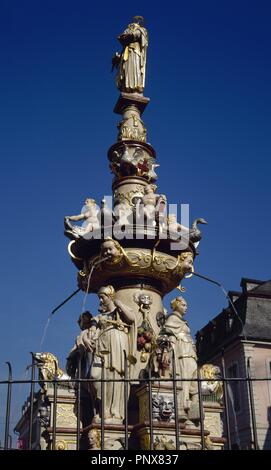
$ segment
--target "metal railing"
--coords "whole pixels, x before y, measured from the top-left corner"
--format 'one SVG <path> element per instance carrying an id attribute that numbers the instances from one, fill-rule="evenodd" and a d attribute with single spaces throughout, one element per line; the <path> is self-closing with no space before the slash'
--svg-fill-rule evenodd
<path id="1" fill-rule="evenodd" d="M 101 364 L 101 376 L 99 380 L 101 387 L 101 404 L 100 411 L 101 421 L 100 425 L 101 441 L 101 451 L 105 446 L 105 382 L 122 382 L 124 387 L 124 418 L 123 423 L 124 443 L 123 448 L 128 451 L 129 445 L 129 411 L 128 407 L 129 391 L 129 386 L 133 384 L 140 385 L 147 384 L 148 395 L 149 421 L 148 425 L 149 429 L 150 443 L 149 449 L 154 450 L 154 419 L 153 415 L 152 392 L 154 384 L 163 384 L 169 383 L 173 385 L 174 418 L 173 422 L 175 435 L 176 451 L 180 448 L 182 428 L 180 424 L 178 413 L 178 384 L 188 381 L 197 383 L 199 414 L 199 425 L 198 429 L 200 437 L 201 449 L 205 449 L 205 440 L 206 434 L 204 426 L 204 403 L 206 403 L 202 389 L 202 382 L 206 382 L 207 378 L 202 378 L 199 367 L 195 379 L 177 377 L 174 356 L 172 361 L 173 369 L 171 378 L 153 377 L 150 367 L 145 377 L 141 379 L 129 379 L 128 374 L 129 369 L 127 355 L 124 353 L 124 368 L 125 372 L 123 378 L 108 380 L 105 376 L 104 360 Z M 16 384 L 29 384 L 30 390 L 25 417 L 28 428 L 28 438 L 27 449 L 33 450 L 33 436 L 34 420 L 38 418 L 35 414 L 35 387 L 39 384 L 51 384 L 53 391 L 53 397 L 51 411 L 51 449 L 56 450 L 58 390 L 69 384 L 75 391 L 76 414 L 77 424 L 75 431 L 76 443 L 76 449 L 80 450 L 80 440 L 84 430 L 81 425 L 81 388 L 83 384 L 97 383 L 97 379 L 81 377 L 81 359 L 78 365 L 76 378 L 66 379 L 58 379 L 56 373 L 54 379 L 35 378 L 35 371 L 38 366 L 32 353 L 31 380 L 13 380 L 11 363 L 7 362 L 8 368 L 7 380 L 0 380 L 0 386 L 6 386 L 6 403 L 4 412 L 5 420 L 4 443 L 4 450 L 10 449 L 10 414 L 12 402 L 12 391 Z M 234 382 L 247 384 L 248 403 L 253 441 L 253 448 L 259 451 L 256 416 L 253 392 L 253 384 L 257 382 L 270 381 L 271 377 L 257 378 L 251 377 L 250 361 L 247 359 L 247 377 L 226 377 L 225 362 L 222 355 L 222 373 L 219 379 L 223 386 L 223 413 L 225 448 L 231 451 L 232 447 L 231 436 L 231 415 L 229 403 L 229 385 Z M 55 364 L 56 372 L 58 366 Z"/>

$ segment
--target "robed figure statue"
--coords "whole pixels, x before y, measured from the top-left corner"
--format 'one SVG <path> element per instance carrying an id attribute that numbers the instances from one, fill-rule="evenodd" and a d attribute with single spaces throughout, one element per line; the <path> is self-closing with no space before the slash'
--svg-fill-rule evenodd
<path id="1" fill-rule="evenodd" d="M 142 93 L 144 89 L 145 83 L 146 57 L 148 42 L 148 35 L 147 30 L 143 27 L 144 21 L 143 17 L 139 16 L 136 16 L 121 35 L 117 37 L 123 47 L 122 54 L 116 53 L 112 60 L 112 69 L 117 68 L 116 84 L 120 91 L 134 93 Z"/>

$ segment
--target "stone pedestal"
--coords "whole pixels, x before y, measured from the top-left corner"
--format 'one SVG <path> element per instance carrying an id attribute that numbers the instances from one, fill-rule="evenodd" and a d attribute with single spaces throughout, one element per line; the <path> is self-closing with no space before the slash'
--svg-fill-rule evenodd
<path id="1" fill-rule="evenodd" d="M 175 418 L 175 413 L 173 389 L 173 382 L 158 383 L 154 382 L 152 386 L 152 404 L 153 448 L 157 450 L 170 450 L 176 449 L 176 436 L 177 428 Z M 204 416 L 204 450 L 222 450 L 225 441 L 222 437 L 222 427 L 221 416 L 223 409 L 219 403 L 215 402 L 203 402 Z M 137 437 L 141 449 L 147 450 L 150 449 L 150 427 L 149 394 L 149 385 L 146 384 L 139 388 L 136 393 L 138 400 L 139 411 L 138 418 L 138 425 L 134 426 L 134 431 Z M 189 426 L 185 427 L 183 423 L 179 421 L 179 436 L 180 450 L 202 450 L 201 433 L 200 427 L 196 427 L 192 422 Z M 181 385 L 177 385 L 177 395 L 182 389 Z"/>

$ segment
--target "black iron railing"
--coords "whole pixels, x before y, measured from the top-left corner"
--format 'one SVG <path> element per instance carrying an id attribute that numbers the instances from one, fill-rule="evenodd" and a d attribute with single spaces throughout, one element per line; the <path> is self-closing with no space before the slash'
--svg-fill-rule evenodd
<path id="1" fill-rule="evenodd" d="M 57 422 L 57 413 L 58 393 L 61 386 L 62 390 L 64 385 L 70 385 L 75 391 L 76 414 L 77 424 L 74 434 L 76 434 L 76 449 L 80 450 L 80 441 L 83 430 L 81 423 L 81 414 L 82 384 L 96 383 L 97 379 L 81 378 L 81 359 L 78 365 L 76 378 L 68 379 L 58 379 L 56 373 L 54 379 L 35 378 L 35 371 L 38 367 L 32 353 L 31 380 L 13 380 L 11 363 L 7 362 L 8 368 L 8 378 L 0 381 L 0 387 L 6 387 L 6 404 L 3 404 L 5 420 L 4 443 L 4 450 L 9 450 L 11 446 L 10 425 L 10 414 L 12 402 L 12 392 L 15 385 L 20 384 L 25 384 L 29 386 L 30 390 L 25 417 L 28 428 L 28 442 L 27 446 L 28 450 L 33 450 L 33 425 L 36 418 L 35 409 L 35 387 L 41 383 L 51 385 L 53 393 L 51 412 L 51 449 L 56 450 Z M 154 449 L 154 424 L 152 398 L 153 384 L 171 383 L 173 387 L 174 419 L 176 450 L 180 448 L 182 428 L 180 424 L 178 413 L 178 385 L 182 382 L 197 382 L 198 391 L 199 425 L 201 448 L 205 450 L 204 403 L 208 403 L 202 390 L 202 383 L 209 379 L 202 378 L 200 368 L 195 379 L 176 377 L 175 361 L 173 356 L 173 368 L 172 377 L 166 378 L 153 377 L 150 368 L 145 378 L 139 379 L 130 379 L 128 375 L 129 370 L 127 357 L 125 353 L 125 373 L 122 379 L 111 379 L 110 382 L 120 382 L 124 384 L 124 418 L 123 422 L 124 442 L 124 449 L 129 449 L 128 403 L 130 386 L 134 384 L 147 386 L 148 393 L 150 450 Z M 247 383 L 247 389 L 249 413 L 249 417 L 251 424 L 252 448 L 259 451 L 256 416 L 253 392 L 253 384 L 257 382 L 271 381 L 271 377 L 257 378 L 251 377 L 250 362 L 248 358 L 247 363 L 247 377 L 227 377 L 226 374 L 224 358 L 222 356 L 222 373 L 218 380 L 223 384 L 223 417 L 224 431 L 223 436 L 225 440 L 224 449 L 232 450 L 231 433 L 231 415 L 229 403 L 229 385 L 234 382 Z M 99 380 L 101 387 L 101 405 L 100 409 L 101 421 L 100 425 L 101 441 L 101 450 L 105 448 L 105 405 L 105 383 L 109 381 L 105 376 L 104 360 L 101 364 L 101 376 Z M 57 372 L 57 363 L 54 368 Z"/>

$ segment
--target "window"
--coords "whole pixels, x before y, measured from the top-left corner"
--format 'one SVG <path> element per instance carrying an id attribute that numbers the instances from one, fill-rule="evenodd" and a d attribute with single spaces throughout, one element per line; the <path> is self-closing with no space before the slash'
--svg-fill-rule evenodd
<path id="1" fill-rule="evenodd" d="M 238 381 L 229 381 L 228 384 L 228 389 L 230 401 L 232 401 L 232 408 L 234 408 L 234 412 L 239 412 L 241 409 L 240 388 L 240 382 Z M 228 378 L 238 378 L 239 376 L 238 363 L 234 363 L 227 369 L 228 375 L 227 373 Z"/>

